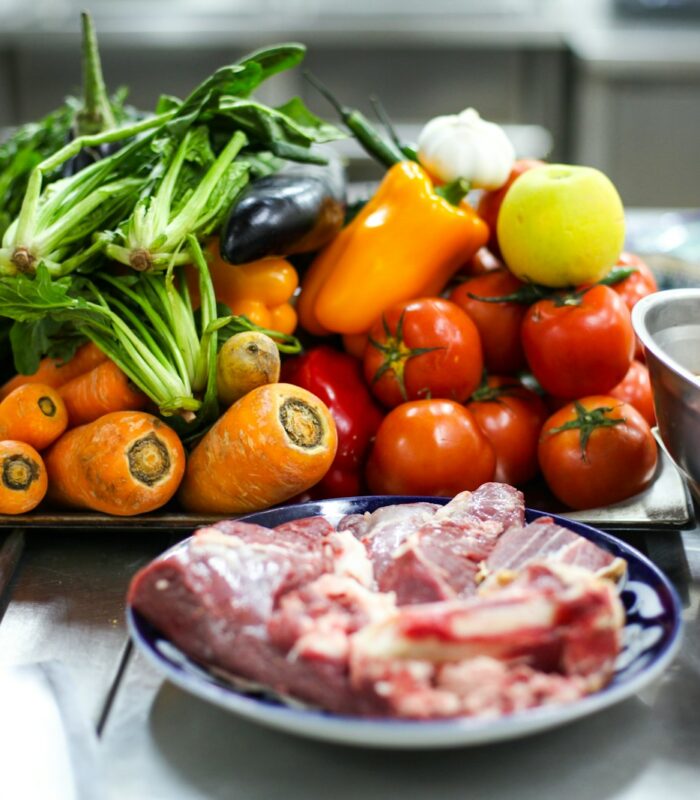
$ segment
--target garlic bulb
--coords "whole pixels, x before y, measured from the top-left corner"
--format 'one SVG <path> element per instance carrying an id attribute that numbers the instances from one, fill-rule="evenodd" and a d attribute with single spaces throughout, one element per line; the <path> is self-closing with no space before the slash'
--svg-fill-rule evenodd
<path id="1" fill-rule="evenodd" d="M 506 182 L 515 161 L 515 152 L 512 144 L 500 126 L 482 119 L 475 109 L 469 108 L 456 115 L 440 116 L 429 121 L 421 131 L 418 141 L 418 158 L 422 166 L 435 178 L 448 183 L 461 178 L 470 181 L 472 188 L 497 189 Z"/>

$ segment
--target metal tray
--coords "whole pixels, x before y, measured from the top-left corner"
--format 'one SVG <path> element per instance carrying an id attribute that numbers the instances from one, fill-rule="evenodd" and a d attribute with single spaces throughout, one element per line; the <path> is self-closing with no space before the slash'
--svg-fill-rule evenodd
<path id="1" fill-rule="evenodd" d="M 525 491 L 527 505 L 540 510 L 561 514 L 571 519 L 590 524 L 599 528 L 618 530 L 676 530 L 689 527 L 694 519 L 693 507 L 684 480 L 661 448 L 657 474 L 652 484 L 645 492 L 616 505 L 576 512 L 565 510 L 542 485 L 534 485 Z M 120 517 L 85 511 L 64 511 L 42 510 L 19 516 L 0 515 L 0 528 L 36 528 L 62 530 L 100 530 L 182 531 L 184 535 L 196 528 L 233 516 L 189 514 L 172 507 L 136 517 Z"/>

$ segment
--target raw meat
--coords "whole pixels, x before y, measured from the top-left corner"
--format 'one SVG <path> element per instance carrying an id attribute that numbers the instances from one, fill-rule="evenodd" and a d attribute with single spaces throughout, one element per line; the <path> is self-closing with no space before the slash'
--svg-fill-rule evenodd
<path id="1" fill-rule="evenodd" d="M 363 628 L 353 639 L 351 672 L 355 683 L 362 682 L 368 664 L 374 662 L 404 660 L 438 663 L 455 662 L 486 656 L 508 663 L 526 664 L 534 669 L 584 677 L 591 690 L 598 688 L 611 678 L 615 658 L 620 648 L 620 631 L 624 621 L 624 615 L 613 584 L 592 575 L 589 570 L 552 563 L 530 563 L 508 587 L 488 590 L 466 600 L 403 607 L 384 619 Z"/>
<path id="2" fill-rule="evenodd" d="M 521 492 L 504 484 L 486 483 L 474 492 L 461 492 L 445 506 L 436 508 L 425 504 L 400 505 L 385 507 L 362 519 L 362 524 L 353 519 L 350 524 L 354 534 L 360 536 L 372 562 L 378 587 L 383 592 L 396 592 L 398 605 L 433 602 L 472 595 L 476 590 L 476 577 L 482 561 L 488 557 L 498 538 L 508 526 L 524 524 L 524 502 Z"/>
<path id="3" fill-rule="evenodd" d="M 524 527 L 520 526 L 510 528 L 500 538 L 485 563 L 485 574 L 497 573 L 515 573 L 533 561 L 538 561 L 544 558 L 548 561 L 581 566 L 606 577 L 617 578 L 624 574 L 625 562 L 571 531 L 557 524 L 549 517 L 542 517 Z"/>
<path id="4" fill-rule="evenodd" d="M 140 571 L 130 586 L 129 602 L 167 638 L 201 664 L 265 685 L 272 691 L 337 713 L 422 719 L 466 715 L 498 715 L 549 703 L 569 702 L 603 685 L 611 676 L 624 616 L 613 583 L 599 576 L 615 562 L 594 545 L 546 520 L 525 527 L 522 496 L 510 487 L 488 483 L 473 493 L 463 492 L 444 507 L 425 503 L 385 507 L 371 514 L 344 518 L 337 530 L 319 518 L 292 521 L 272 530 L 238 521 L 226 521 L 198 531 L 192 539 Z M 476 578 L 485 570 L 489 577 L 479 585 Z"/>
<path id="5" fill-rule="evenodd" d="M 171 555 L 153 562 L 135 576 L 129 591 L 129 602 L 179 648 L 200 662 L 263 684 L 282 695 L 290 694 L 334 711 L 345 713 L 379 713 L 377 701 L 370 697 L 368 708 L 352 691 L 348 682 L 346 662 L 336 659 L 316 659 L 311 669 L 307 660 L 288 658 L 288 650 L 275 645 L 268 631 L 273 611 L 298 588 L 311 585 L 320 576 L 332 572 L 334 565 L 316 521 L 304 524 L 300 520 L 291 531 L 288 526 L 282 527 L 280 541 L 275 540 L 278 531 L 238 522 L 228 522 L 198 531 L 191 541 Z"/>

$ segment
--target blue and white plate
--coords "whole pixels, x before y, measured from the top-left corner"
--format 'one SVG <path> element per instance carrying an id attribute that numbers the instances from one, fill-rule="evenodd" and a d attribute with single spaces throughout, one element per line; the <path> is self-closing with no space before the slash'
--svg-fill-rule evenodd
<path id="1" fill-rule="evenodd" d="M 241 682 L 233 683 L 193 662 L 131 608 L 127 609 L 128 624 L 136 645 L 152 664 L 172 682 L 184 690 L 244 717 L 273 728 L 312 738 L 359 746 L 385 748 L 436 748 L 473 745 L 520 737 L 559 726 L 617 703 L 633 695 L 659 676 L 672 660 L 679 647 L 681 630 L 681 608 L 677 594 L 664 574 L 643 555 L 618 539 L 588 526 L 555 516 L 557 522 L 627 561 L 628 573 L 621 595 L 626 611 L 623 646 L 612 681 L 602 690 L 570 704 L 532 709 L 496 719 L 454 719 L 438 721 L 377 720 L 341 716 L 305 707 L 298 703 L 271 696 L 259 687 Z M 381 506 L 397 503 L 425 501 L 445 503 L 445 498 L 374 496 L 331 500 L 280 507 L 248 516 L 244 520 L 271 527 L 293 519 L 321 515 L 335 525 L 344 514 L 372 511 Z M 541 516 L 542 512 L 528 509 L 526 515 L 529 522 Z M 187 546 L 184 541 L 172 549 Z"/>

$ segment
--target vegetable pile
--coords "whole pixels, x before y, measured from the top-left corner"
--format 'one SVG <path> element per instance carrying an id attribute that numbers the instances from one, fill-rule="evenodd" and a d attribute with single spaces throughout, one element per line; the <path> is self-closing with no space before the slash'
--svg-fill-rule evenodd
<path id="1" fill-rule="evenodd" d="M 374 194 L 361 208 L 346 209 L 342 167 L 325 144 L 347 134 L 309 111 L 298 97 L 272 108 L 253 97 L 263 81 L 302 62 L 303 45 L 277 44 L 217 70 L 183 99 L 163 96 L 150 112 L 127 106 L 124 92 L 108 96 L 90 17 L 83 14 L 84 96 L 13 133 L 0 147 L 0 338 L 16 372 L 0 389 L 0 514 L 22 513 L 46 502 L 122 515 L 142 514 L 172 501 L 188 511 L 221 515 L 256 510 L 294 498 L 374 493 L 455 494 L 493 479 L 525 486 L 541 473 L 558 499 L 574 508 L 611 503 L 640 491 L 652 478 L 656 462 L 649 381 L 628 315 L 634 302 L 657 287 L 645 264 L 622 250 L 622 206 L 613 185 L 594 169 L 516 160 L 504 131 L 472 110 L 428 122 L 415 148 L 401 141 L 377 102 L 383 134 L 361 112 L 343 106 L 316 77 L 307 76 L 333 106 L 345 127 L 388 171 Z M 472 189 L 480 194 L 476 208 L 464 199 Z"/>

